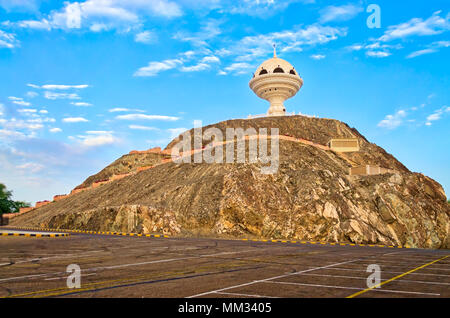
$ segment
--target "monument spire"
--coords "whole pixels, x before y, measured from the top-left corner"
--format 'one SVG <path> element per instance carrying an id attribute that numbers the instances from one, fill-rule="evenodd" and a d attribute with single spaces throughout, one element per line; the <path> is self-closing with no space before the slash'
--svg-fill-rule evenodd
<path id="1" fill-rule="evenodd" d="M 257 69 L 249 83 L 250 87 L 258 97 L 269 101 L 270 107 L 267 113 L 270 116 L 282 116 L 286 114 L 286 110 L 284 106 L 284 101 L 294 96 L 299 91 L 303 84 L 303 81 L 294 68 L 289 62 L 277 57 L 276 50 L 276 44 L 273 42 L 273 57 L 263 62 Z"/>

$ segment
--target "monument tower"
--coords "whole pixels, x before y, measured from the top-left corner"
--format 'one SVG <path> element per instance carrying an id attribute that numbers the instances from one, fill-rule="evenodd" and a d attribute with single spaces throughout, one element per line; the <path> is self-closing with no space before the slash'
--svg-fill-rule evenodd
<path id="1" fill-rule="evenodd" d="M 299 91 L 303 84 L 303 81 L 294 68 L 290 63 L 277 57 L 275 44 L 274 46 L 274 56 L 261 64 L 257 69 L 249 83 L 250 87 L 257 96 L 270 102 L 270 107 L 267 113 L 268 116 L 283 116 L 286 114 L 286 110 L 284 106 L 284 101 L 294 96 Z"/>

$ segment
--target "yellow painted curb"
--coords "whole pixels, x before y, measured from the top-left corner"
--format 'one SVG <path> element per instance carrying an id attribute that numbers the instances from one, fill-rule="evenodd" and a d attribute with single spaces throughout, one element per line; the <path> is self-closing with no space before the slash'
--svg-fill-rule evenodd
<path id="1" fill-rule="evenodd" d="M 18 229 L 26 230 L 43 231 L 48 231 L 53 232 L 57 231 L 60 232 L 83 233 L 88 234 L 105 235 L 128 236 L 135 236 L 139 237 L 146 236 L 144 237 L 165 238 L 169 238 L 169 235 L 155 234 L 141 234 L 137 233 L 115 232 L 95 231 L 87 230 L 83 230 L 61 229 L 35 228 L 27 227 L 15 227 L 11 226 L 11 228 Z M 46 236 L 50 237 L 63 236 L 69 236 L 69 234 L 66 233 L 62 234 L 42 234 L 30 235 L 33 236 L 41 237 Z M 6 236 L 5 233 L 2 233 L 3 236 Z M 13 236 L 13 233 L 9 235 Z"/>
<path id="2" fill-rule="evenodd" d="M 53 238 L 60 237 L 66 237 L 70 235 L 71 234 L 66 233 L 56 234 L 42 234 L 28 233 L 24 233 L 6 232 L 2 232 L 1 235 L 2 236 L 24 237 L 49 237 Z M 30 230 L 32 229 L 27 229 Z"/>

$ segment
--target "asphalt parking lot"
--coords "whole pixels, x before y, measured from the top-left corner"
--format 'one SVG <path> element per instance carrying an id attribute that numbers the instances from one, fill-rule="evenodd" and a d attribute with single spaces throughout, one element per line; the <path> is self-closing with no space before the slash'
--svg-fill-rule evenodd
<path id="1" fill-rule="evenodd" d="M 262 242 L 210 239 L 137 237 L 106 235 L 72 233 L 67 237 L 30 237 L 0 236 L 0 297 L 189 297 L 193 298 L 208 297 L 218 298 L 237 297 L 392 297 L 450 297 L 450 251 L 361 246 L 281 242 Z M 69 264 L 77 264 L 81 269 L 81 288 L 68 288 L 66 283 L 69 273 L 65 270 Z M 381 268 L 381 287 L 371 289 L 367 287 L 368 267 L 373 263 Z"/>

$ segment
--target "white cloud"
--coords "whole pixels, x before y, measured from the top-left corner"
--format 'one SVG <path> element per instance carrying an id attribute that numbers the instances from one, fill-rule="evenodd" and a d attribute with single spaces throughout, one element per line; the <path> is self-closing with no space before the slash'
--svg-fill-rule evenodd
<path id="1" fill-rule="evenodd" d="M 232 60 L 229 65 L 218 71 L 218 75 L 225 75 L 230 73 L 237 74 L 249 73 L 253 65 L 249 64 L 273 52 L 271 48 L 273 43 L 277 43 L 282 48 L 279 52 L 302 51 L 302 46 L 313 46 L 327 43 L 347 34 L 346 28 L 337 28 L 315 24 L 304 27 L 296 27 L 290 30 L 286 30 L 264 34 L 246 36 L 239 40 L 233 41 L 231 46 L 227 47 L 223 47 L 212 50 L 211 46 L 217 46 L 216 42 L 214 45 L 207 43 L 221 33 L 218 25 L 223 22 L 211 19 L 203 26 L 201 31 L 193 35 L 182 33 L 177 33 L 173 38 L 183 41 L 189 41 L 198 48 L 194 51 L 191 50 L 183 53 L 178 54 L 177 58 L 162 60 L 164 61 L 152 61 L 148 65 L 137 70 L 133 76 L 155 76 L 161 72 L 169 70 L 176 69 L 181 72 L 195 72 L 207 70 L 221 62 L 221 58 L 227 57 Z M 210 32 L 206 32 L 207 29 L 214 29 Z"/>
<path id="2" fill-rule="evenodd" d="M 9 96 L 8 99 L 12 101 L 12 103 L 22 106 L 30 106 L 31 104 L 31 103 L 24 101 L 23 98 L 13 96 Z"/>
<path id="3" fill-rule="evenodd" d="M 438 52 L 440 48 L 445 48 L 450 47 L 450 41 L 437 41 L 428 45 L 428 48 L 412 52 L 407 56 L 408 60 L 410 58 L 414 58 L 423 55 L 434 53 Z"/>
<path id="4" fill-rule="evenodd" d="M 66 26 L 69 28 L 74 28 L 78 29 L 81 28 L 81 7 L 80 3 L 76 2 L 72 2 L 74 3 L 66 3 L 65 14 L 66 12 Z"/>
<path id="5" fill-rule="evenodd" d="M 19 109 L 18 112 L 25 113 L 35 113 L 38 111 L 35 109 Z"/>
<path id="6" fill-rule="evenodd" d="M 91 103 L 83 102 L 71 102 L 72 105 L 80 107 L 88 107 L 93 105 Z"/>
<path id="7" fill-rule="evenodd" d="M 147 66 L 139 68 L 134 74 L 134 76 L 145 77 L 155 76 L 160 72 L 165 71 L 176 68 L 177 66 L 182 64 L 183 62 L 182 60 L 178 59 L 168 59 L 161 62 L 155 62 L 157 61 L 150 62 Z"/>
<path id="8" fill-rule="evenodd" d="M 220 26 L 223 22 L 222 20 L 213 19 L 209 19 L 205 21 L 201 27 L 200 31 L 193 34 L 190 34 L 186 32 L 180 31 L 175 34 L 172 38 L 185 42 L 191 42 L 193 45 L 202 47 L 207 45 L 207 41 L 215 38 L 222 33 Z"/>
<path id="9" fill-rule="evenodd" d="M 220 59 L 216 56 L 212 55 L 207 55 L 198 60 L 196 64 L 187 66 L 183 65 L 193 59 L 196 55 L 203 54 L 210 54 L 210 50 L 204 49 L 196 52 L 192 51 L 188 51 L 183 53 L 178 54 L 178 58 L 174 59 L 169 59 L 159 62 L 154 61 L 149 63 L 148 66 L 140 68 L 135 72 L 134 76 L 156 76 L 160 72 L 168 70 L 177 68 L 181 72 L 197 72 L 206 70 L 210 69 L 212 64 L 220 63 Z"/>
<path id="10" fill-rule="evenodd" d="M 439 109 L 434 111 L 431 115 L 428 116 L 426 120 L 427 120 L 426 124 L 427 126 L 431 126 L 433 121 L 437 121 L 443 118 L 441 117 L 447 113 L 450 113 L 450 107 L 444 106 Z"/>
<path id="11" fill-rule="evenodd" d="M 348 50 L 353 51 L 359 51 L 363 49 L 365 47 L 362 45 L 358 44 L 354 44 L 352 45 L 347 47 Z"/>
<path id="12" fill-rule="evenodd" d="M 89 87 L 89 85 L 85 84 L 81 84 L 83 85 L 42 85 L 41 88 L 48 90 L 60 90 L 77 89 L 83 89 Z"/>
<path id="13" fill-rule="evenodd" d="M 137 112 L 146 112 L 143 110 L 137 109 L 121 108 L 111 108 L 113 109 L 109 109 L 108 111 L 113 113 L 116 112 L 132 112 L 130 111 Z"/>
<path id="14" fill-rule="evenodd" d="M 177 137 L 184 132 L 188 130 L 187 129 L 182 127 L 178 128 L 167 129 L 170 134 L 170 138 L 174 138 Z"/>
<path id="15" fill-rule="evenodd" d="M 147 31 L 142 31 L 144 32 L 137 33 L 135 36 L 135 42 L 144 43 L 148 44 L 151 43 L 155 42 L 156 38 L 156 36 L 153 32 Z"/>
<path id="16" fill-rule="evenodd" d="M 345 48 L 350 51 L 359 51 L 364 50 L 367 57 L 383 58 L 392 55 L 391 51 L 394 50 L 399 50 L 403 48 L 404 47 L 400 44 L 393 45 L 387 44 L 382 44 L 378 41 L 377 41 L 366 44 L 354 44 Z"/>
<path id="17" fill-rule="evenodd" d="M 18 169 L 23 170 L 27 170 L 28 172 L 35 173 L 40 171 L 44 169 L 44 166 L 40 164 L 29 162 L 31 163 L 26 163 L 15 167 Z"/>
<path id="18" fill-rule="evenodd" d="M 63 122 L 68 123 L 76 123 L 82 122 L 86 122 L 90 121 L 82 117 L 66 117 L 68 118 L 63 118 Z"/>
<path id="19" fill-rule="evenodd" d="M 38 30 L 45 30 L 50 31 L 52 27 L 47 19 L 43 19 L 41 20 L 24 20 L 17 23 L 18 26 L 22 28 L 26 28 Z"/>
<path id="20" fill-rule="evenodd" d="M 327 56 L 319 54 L 314 54 L 316 55 L 311 55 L 310 57 L 315 60 L 320 60 L 325 58 Z"/>
<path id="21" fill-rule="evenodd" d="M 126 108 L 113 108 L 108 110 L 110 111 L 108 112 L 124 112 L 131 111 L 130 109 Z"/>
<path id="22" fill-rule="evenodd" d="M 85 146 L 92 147 L 106 145 L 113 144 L 117 142 L 118 141 L 114 136 L 110 135 L 100 135 L 102 136 L 88 137 L 84 139 L 83 138 L 82 144 Z"/>
<path id="23" fill-rule="evenodd" d="M 218 57 L 214 56 L 206 56 L 202 58 L 201 62 L 204 63 L 219 63 L 220 61 L 220 59 Z"/>
<path id="24" fill-rule="evenodd" d="M 25 124 L 22 124 L 23 128 L 31 130 L 39 130 L 45 127 L 43 126 L 45 125 L 40 124 L 36 124 L 29 123 Z"/>
<path id="25" fill-rule="evenodd" d="M 406 113 L 404 110 L 400 110 L 393 115 L 387 115 L 383 120 L 378 123 L 378 127 L 380 127 L 390 129 L 394 129 L 401 125 L 403 122 L 404 117 L 406 117 Z"/>
<path id="26" fill-rule="evenodd" d="M 16 39 L 15 36 L 16 35 L 11 33 L 7 33 L 4 31 L 0 30 L 0 48 L 7 48 L 11 49 L 19 45 L 19 43 Z"/>
<path id="27" fill-rule="evenodd" d="M 86 131 L 86 134 L 95 135 L 101 135 L 108 134 L 112 134 L 112 131 Z"/>
<path id="28" fill-rule="evenodd" d="M 8 12 L 12 11 L 15 12 L 30 11 L 34 11 L 38 9 L 39 3 L 41 1 L 31 0 L 0 0 L 0 7 L 2 7 Z"/>
<path id="29" fill-rule="evenodd" d="M 113 29 L 124 30 L 129 30 L 133 28 L 138 28 L 144 19 L 149 16 L 160 16 L 168 18 L 178 17 L 182 15 L 182 11 L 180 7 L 176 2 L 169 0 L 129 0 L 125 1 L 121 0 L 88 0 L 77 2 L 64 2 L 64 7 L 58 10 L 53 10 L 49 15 L 42 19 L 34 21 L 30 20 L 26 21 L 21 21 L 17 23 L 20 27 L 26 28 L 53 29 L 62 29 L 66 30 L 77 29 L 84 29 L 96 32 Z"/>
<path id="30" fill-rule="evenodd" d="M 185 72 L 196 72 L 205 70 L 210 68 L 211 67 L 209 64 L 203 63 L 198 63 L 200 64 L 189 66 L 182 66 L 180 69 L 180 71 Z"/>
<path id="31" fill-rule="evenodd" d="M 171 121 L 175 121 L 179 120 L 179 117 L 168 116 L 158 115 L 154 115 L 136 114 L 129 114 L 125 115 L 120 115 L 116 117 L 116 119 L 123 120 L 154 120 Z"/>
<path id="32" fill-rule="evenodd" d="M 12 117 L 14 118 L 11 118 L 0 121 L 4 129 L 11 131 L 24 130 L 30 130 L 32 131 L 42 129 L 44 126 L 41 124 L 45 121 L 44 120 L 40 118 L 28 119 L 27 120 L 19 119 Z M 31 114 L 34 115 L 36 114 Z"/>
<path id="33" fill-rule="evenodd" d="M 415 51 L 408 55 L 407 58 L 414 58 L 419 56 L 434 53 L 438 51 L 434 49 L 424 49 L 422 50 Z"/>
<path id="34" fill-rule="evenodd" d="M 266 18 L 286 9 L 293 3 L 300 2 L 305 4 L 314 3 L 316 0 L 284 0 L 280 1 L 274 0 L 245 0 L 243 1 L 229 0 L 227 1 L 209 1 L 209 3 L 213 4 L 220 7 L 220 11 L 228 12 L 232 14 L 238 14 L 240 15 L 245 14 L 250 16 L 254 16 Z"/>
<path id="35" fill-rule="evenodd" d="M 103 23 L 94 23 L 88 28 L 93 32 L 97 32 L 106 31 L 110 29 L 111 27 Z"/>
<path id="36" fill-rule="evenodd" d="M 242 53 L 239 49 L 239 51 L 235 52 L 239 54 L 234 60 L 236 61 L 234 62 L 249 62 L 254 61 L 254 60 L 266 55 L 268 52 L 268 48 L 270 47 L 247 47 Z M 289 50 L 291 49 L 291 45 L 287 44 L 284 47 L 284 49 Z M 296 49 L 292 48 L 292 52 Z M 297 50 L 301 52 L 301 49 Z M 217 55 L 220 52 L 216 52 Z"/>
<path id="37" fill-rule="evenodd" d="M 306 4 L 315 2 L 315 0 L 238 0 L 176 0 L 177 3 L 201 16 L 206 16 L 211 11 L 223 14 L 250 15 L 248 16 L 266 18 L 286 9 L 293 3 L 302 3 Z"/>
<path id="38" fill-rule="evenodd" d="M 140 125 L 131 125 L 127 126 L 131 129 L 136 130 L 141 130 L 154 131 L 158 131 L 159 129 L 155 127 L 144 126 Z"/>
<path id="39" fill-rule="evenodd" d="M 281 52 L 294 51 L 301 48 L 301 46 L 313 46 L 319 44 L 324 44 L 337 39 L 340 36 L 346 36 L 347 32 L 345 28 L 338 28 L 314 24 L 306 27 L 292 30 L 286 30 L 279 32 L 274 32 L 267 34 L 262 34 L 254 36 L 248 36 L 239 41 L 235 48 L 230 51 L 236 52 L 243 51 L 247 53 L 254 51 L 259 48 L 259 54 L 264 54 L 271 50 L 272 44 L 275 43 L 282 48 Z"/>
<path id="40" fill-rule="evenodd" d="M 86 131 L 87 136 L 78 136 L 80 143 L 84 146 L 89 147 L 93 147 L 106 145 L 113 144 L 119 142 L 119 139 L 115 138 L 112 131 Z"/>
<path id="41" fill-rule="evenodd" d="M 53 100 L 60 99 L 82 99 L 75 93 L 56 93 L 48 91 L 45 91 L 44 96 L 47 99 Z"/>
<path id="42" fill-rule="evenodd" d="M 432 114 L 427 117 L 427 121 L 435 121 L 441 119 L 441 117 L 442 113 L 434 113 Z"/>
<path id="43" fill-rule="evenodd" d="M 49 129 L 49 130 L 51 133 L 55 133 L 62 132 L 62 129 L 56 127 L 54 128 Z"/>
<path id="44" fill-rule="evenodd" d="M 14 138 L 21 139 L 26 137 L 27 136 L 23 133 L 15 130 L 5 129 L 0 129 L 0 136 L 2 136 L 4 138 Z"/>
<path id="45" fill-rule="evenodd" d="M 294 52 L 299 52 L 303 50 L 303 47 L 321 45 L 337 39 L 341 36 L 346 36 L 347 33 L 346 28 L 338 28 L 315 24 L 302 27 L 264 34 L 250 36 L 246 36 L 228 48 L 222 48 L 215 51 L 215 55 L 222 56 L 235 56 L 234 61 L 228 66 L 218 72 L 218 75 L 225 75 L 229 73 L 242 74 L 251 72 L 254 66 L 248 63 L 264 58 L 272 53 L 272 44 L 276 43 L 279 48 L 279 53 Z"/>
<path id="46" fill-rule="evenodd" d="M 346 21 L 351 19 L 363 11 L 363 9 L 360 5 L 346 4 L 348 5 L 336 6 L 332 5 L 320 10 L 320 19 L 319 19 L 321 23 L 326 23 L 332 21 Z"/>
<path id="47" fill-rule="evenodd" d="M 396 39 L 402 39 L 411 36 L 426 36 L 439 34 L 449 30 L 450 28 L 450 13 L 445 17 L 440 16 L 441 11 L 437 11 L 432 14 L 432 16 L 425 20 L 418 18 L 414 18 L 404 23 L 388 27 L 388 28 L 384 35 L 380 37 L 379 41 L 390 41 Z"/>
<path id="48" fill-rule="evenodd" d="M 29 123 L 43 123 L 50 122 L 54 122 L 57 121 L 53 118 L 45 117 L 47 118 L 38 117 L 37 118 L 29 119 L 25 120 Z"/>
<path id="49" fill-rule="evenodd" d="M 254 66 L 247 63 L 233 63 L 227 67 L 225 67 L 225 71 L 221 71 L 225 74 L 221 74 L 219 75 L 224 75 L 229 73 L 233 73 L 237 75 L 246 73 L 252 69 L 254 68 Z"/>
<path id="50" fill-rule="evenodd" d="M 12 101 L 12 103 L 23 106 L 30 106 L 31 104 L 31 103 L 21 100 L 16 100 Z"/>
<path id="51" fill-rule="evenodd" d="M 387 57 L 391 55 L 392 54 L 386 51 L 367 51 L 366 54 L 367 56 L 372 57 L 379 58 L 383 58 Z"/>
<path id="52" fill-rule="evenodd" d="M 48 84 L 40 86 L 39 85 L 31 84 L 27 84 L 27 86 L 34 88 L 49 90 L 60 90 L 79 89 L 84 89 L 89 87 L 90 86 L 86 84 L 76 85 L 70 85 L 52 84 Z"/>
<path id="53" fill-rule="evenodd" d="M 28 91 L 26 94 L 27 97 L 32 98 L 33 98 L 39 95 L 38 93 L 32 91 Z"/>

